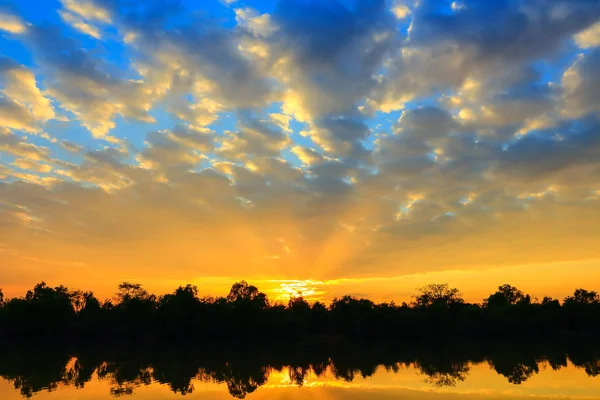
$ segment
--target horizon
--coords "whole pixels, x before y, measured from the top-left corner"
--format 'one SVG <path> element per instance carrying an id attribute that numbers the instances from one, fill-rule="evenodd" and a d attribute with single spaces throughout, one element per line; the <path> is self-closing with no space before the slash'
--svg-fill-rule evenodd
<path id="1" fill-rule="evenodd" d="M 244 279 L 275 299 L 284 302 L 300 290 L 308 301 L 325 301 L 347 294 L 382 302 L 409 302 L 417 288 L 436 281 L 458 288 L 468 302 L 479 302 L 506 282 L 539 299 L 546 295 L 562 300 L 578 288 L 600 290 L 600 3 L 586 0 L 489 1 L 389 0 L 217 0 L 195 1 L 49 0 L 30 5 L 12 0 L 0 4 L 0 284 L 6 297 L 19 297 L 39 282 L 93 291 L 99 298 L 110 298 L 121 281 L 141 283 L 150 293 L 165 294 L 189 282 L 205 295 L 225 295 L 232 283 Z"/>
<path id="2" fill-rule="evenodd" d="M 444 284 L 451 288 L 453 286 L 446 283 L 431 281 L 413 289 L 412 294 L 406 294 L 407 286 L 404 287 L 401 295 L 392 295 L 381 297 L 368 295 L 364 293 L 354 292 L 345 292 L 338 290 L 332 293 L 326 290 L 330 286 L 343 286 L 343 281 L 286 280 L 260 279 L 249 281 L 242 279 L 237 279 L 221 277 L 217 278 L 203 278 L 204 281 L 211 281 L 212 290 L 204 291 L 194 283 L 184 283 L 163 292 L 156 292 L 142 283 L 126 280 L 115 285 L 112 292 L 105 295 L 101 293 L 82 287 L 70 287 L 66 285 L 49 283 L 42 280 L 35 285 L 44 283 L 49 287 L 65 286 L 70 290 L 76 290 L 91 293 L 101 301 L 113 301 L 118 292 L 118 286 L 122 283 L 131 283 L 138 284 L 150 294 L 159 297 L 175 293 L 176 289 L 188 286 L 192 286 L 198 289 L 198 298 L 226 298 L 232 285 L 239 282 L 246 282 L 266 294 L 272 305 L 281 304 L 287 306 L 287 302 L 295 298 L 301 298 L 311 304 L 319 302 L 329 305 L 334 301 L 344 296 L 350 296 L 354 298 L 369 300 L 376 304 L 394 303 L 398 305 L 405 303 L 410 305 L 415 299 L 417 294 L 431 284 Z M 529 295 L 534 303 L 541 302 L 545 296 L 563 303 L 566 298 L 571 296 L 576 289 L 586 289 L 596 293 L 595 287 L 583 285 L 563 294 L 535 292 L 522 291 L 524 295 Z M 480 298 L 466 296 L 459 287 L 456 288 L 461 298 L 468 304 L 484 304 L 489 295 L 496 292 L 502 285 L 508 285 L 520 290 L 522 288 L 507 282 L 495 287 Z M 13 298 L 23 298 L 33 287 L 23 290 L 18 294 L 12 294 L 0 288 L 6 300 Z M 378 278 L 375 280 L 387 280 L 399 278 Z M 265 286 L 269 288 L 269 284 L 276 285 L 265 290 L 261 289 Z M 349 279 L 348 281 L 356 285 L 356 280 Z M 406 275 L 400 279 L 407 279 Z"/>

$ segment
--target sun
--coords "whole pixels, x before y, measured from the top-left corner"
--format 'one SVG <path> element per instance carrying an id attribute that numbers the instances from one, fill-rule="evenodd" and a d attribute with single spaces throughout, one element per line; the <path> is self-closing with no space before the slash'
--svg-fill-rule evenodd
<path id="1" fill-rule="evenodd" d="M 327 292 L 318 287 L 325 285 L 324 282 L 309 280 L 278 280 L 272 282 L 279 285 L 272 289 L 272 298 L 276 301 L 286 302 L 293 298 L 302 297 L 308 301 L 321 301 Z"/>

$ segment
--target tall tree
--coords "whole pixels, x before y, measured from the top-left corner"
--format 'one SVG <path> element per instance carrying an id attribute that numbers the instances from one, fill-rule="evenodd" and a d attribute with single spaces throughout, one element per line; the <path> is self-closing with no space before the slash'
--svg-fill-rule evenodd
<path id="1" fill-rule="evenodd" d="M 531 297 L 525 294 L 517 288 L 508 284 L 503 285 L 499 286 L 498 290 L 487 298 L 483 303 L 489 307 L 499 307 L 520 304 L 527 304 L 531 303 Z"/>
<path id="2" fill-rule="evenodd" d="M 116 294 L 116 298 L 119 303 L 124 303 L 128 301 L 133 299 L 146 300 L 149 296 L 148 292 L 138 283 L 124 282 L 118 285 L 118 291 Z"/>
<path id="3" fill-rule="evenodd" d="M 590 291 L 583 289 L 576 289 L 573 295 L 565 298 L 563 303 L 566 305 L 578 304 L 576 305 L 585 305 L 596 304 L 600 303 L 600 298 L 596 291 Z"/>
<path id="4" fill-rule="evenodd" d="M 464 302 L 461 292 L 456 288 L 450 288 L 448 284 L 430 284 L 418 289 L 418 294 L 414 298 L 413 306 L 421 308 L 439 307 L 444 308 L 459 304 L 463 304 Z"/>
<path id="5" fill-rule="evenodd" d="M 233 284 L 229 294 L 228 293 L 227 300 L 228 302 L 236 304 L 245 303 L 252 304 L 256 306 L 261 309 L 268 308 L 269 304 L 268 300 L 267 295 L 259 291 L 257 287 L 250 285 L 244 280 Z"/>

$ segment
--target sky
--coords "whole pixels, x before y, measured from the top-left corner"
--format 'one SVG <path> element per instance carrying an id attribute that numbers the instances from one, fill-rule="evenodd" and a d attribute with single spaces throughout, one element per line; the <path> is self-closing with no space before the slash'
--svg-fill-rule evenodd
<path id="1" fill-rule="evenodd" d="M 7 296 L 21 296 L 38 281 L 90 290 L 108 297 L 123 280 L 139 282 L 160 294 L 187 283 L 196 284 L 202 294 L 225 295 L 232 283 L 244 278 L 281 301 L 300 291 L 308 299 L 326 301 L 345 293 L 379 301 L 408 301 L 416 288 L 432 282 L 446 282 L 461 289 L 467 301 L 479 301 L 501 284 L 510 283 L 534 295 L 564 297 L 579 287 L 600 288 L 600 2 L 596 0 L 272 0 L 146 0 L 49 0 L 29 2 L 0 0 L 0 285 Z"/>

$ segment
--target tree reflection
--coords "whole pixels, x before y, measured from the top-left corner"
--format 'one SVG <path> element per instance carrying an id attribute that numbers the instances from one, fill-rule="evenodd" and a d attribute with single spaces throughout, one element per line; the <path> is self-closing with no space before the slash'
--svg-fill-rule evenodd
<path id="1" fill-rule="evenodd" d="M 51 349 L 34 347 L 21 354 L 13 351 L 0 351 L 0 377 L 12 382 L 15 388 L 20 391 L 21 395 L 28 398 L 41 391 L 53 391 L 57 387 L 59 383 L 65 383 L 65 368 L 69 363 L 71 358 L 68 353 L 57 351 Z"/>
<path id="2" fill-rule="evenodd" d="M 510 383 L 517 384 L 521 384 L 530 378 L 530 377 L 539 372 L 538 362 L 534 359 L 531 358 L 527 359 L 519 359 L 504 357 L 500 357 L 489 360 L 490 367 L 494 368 L 497 373 L 506 377 Z"/>
<path id="3" fill-rule="evenodd" d="M 505 377 L 511 384 L 521 384 L 539 372 L 541 363 L 546 363 L 555 370 L 567 366 L 567 360 L 591 377 L 600 376 L 600 350 L 579 347 L 560 350 L 538 346 L 493 345 L 475 346 L 450 346 L 443 344 L 433 346 L 300 346 L 287 349 L 281 346 L 251 347 L 246 345 L 230 346 L 171 347 L 133 346 L 70 350 L 66 349 L 0 349 L 0 377 L 11 382 L 23 397 L 30 397 L 41 391 L 51 391 L 62 385 L 82 388 L 93 379 L 105 380 L 109 385 L 110 394 L 116 397 L 134 394 L 137 388 L 155 382 L 168 385 L 173 393 L 184 395 L 194 393 L 194 383 L 205 382 L 224 384 L 232 397 L 241 399 L 256 391 L 267 382 L 272 371 L 284 371 L 293 385 L 303 386 L 310 375 L 322 377 L 329 372 L 336 379 L 352 382 L 358 377 L 367 378 L 374 375 L 379 368 L 395 373 L 402 373 L 403 366 L 417 368 L 429 384 L 435 387 L 453 387 L 468 379 L 471 364 L 487 362 L 495 372 Z"/>
<path id="4" fill-rule="evenodd" d="M 569 353 L 568 356 L 570 360 L 576 367 L 584 369 L 587 375 L 594 377 L 600 376 L 600 354 L 596 353 L 595 357 L 582 349 L 578 349 Z"/>
<path id="5" fill-rule="evenodd" d="M 254 392 L 258 387 L 264 385 L 267 381 L 272 367 L 259 364 L 248 363 L 237 360 L 234 362 L 227 362 L 212 368 L 201 368 L 200 375 L 201 380 L 219 383 L 226 383 L 230 394 L 236 398 L 244 398 L 249 394 Z"/>
<path id="6" fill-rule="evenodd" d="M 446 365 L 424 364 L 415 364 L 422 371 L 420 372 L 428 377 L 424 381 L 436 387 L 454 387 L 459 382 L 465 381 L 468 375 L 470 369 L 467 362 L 451 362 Z"/>
<path id="7" fill-rule="evenodd" d="M 295 365 L 297 366 L 290 366 L 288 370 L 288 374 L 291 382 L 295 383 L 299 386 L 302 386 L 307 376 L 310 372 L 310 366 L 301 366 Z"/>
<path id="8" fill-rule="evenodd" d="M 142 385 L 150 385 L 152 382 L 152 375 L 153 369 L 149 366 L 144 366 L 140 365 L 135 362 L 104 362 L 98 367 L 97 372 L 98 378 L 102 380 L 105 379 L 109 381 L 111 386 L 110 391 L 115 396 L 127 395 L 132 394 L 135 388 Z"/>

